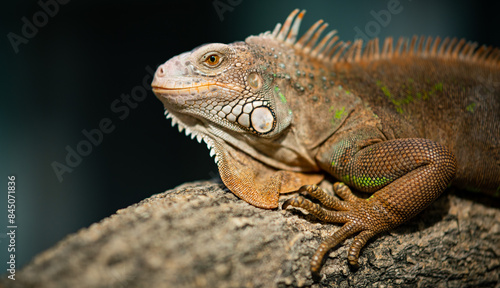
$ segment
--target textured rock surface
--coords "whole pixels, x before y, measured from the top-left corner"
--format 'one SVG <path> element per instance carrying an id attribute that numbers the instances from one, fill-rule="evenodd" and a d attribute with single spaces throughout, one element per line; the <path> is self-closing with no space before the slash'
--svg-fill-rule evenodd
<path id="1" fill-rule="evenodd" d="M 64 239 L 54 247 L 37 256 L 17 274 L 16 282 L 3 278 L 0 282 L 0 286 L 13 287 L 304 287 L 352 287 L 499 287 L 500 263 L 500 210 L 497 203 L 482 204 L 447 192 L 415 219 L 391 232 L 373 239 L 362 251 L 359 270 L 350 269 L 346 260 L 346 247 L 333 249 L 322 270 L 322 278 L 313 283 L 309 270 L 310 258 L 322 239 L 337 229 L 337 225 L 325 225 L 298 209 L 280 210 L 265 210 L 254 207 L 238 199 L 221 185 L 211 182 L 196 182 L 150 197 Z"/>

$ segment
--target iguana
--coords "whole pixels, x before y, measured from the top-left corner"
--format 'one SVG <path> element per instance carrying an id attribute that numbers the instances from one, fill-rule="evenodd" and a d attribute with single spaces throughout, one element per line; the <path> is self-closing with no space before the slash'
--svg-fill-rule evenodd
<path id="1" fill-rule="evenodd" d="M 500 49 L 482 46 L 464 40 L 416 37 L 410 39 L 400 38 L 396 43 L 389 36 L 380 48 L 378 38 L 367 42 L 356 40 L 352 43 L 340 41 L 333 31 L 320 38 L 327 25 L 320 19 L 297 41 L 298 30 L 305 12 L 295 9 L 282 25 L 277 24 L 275 29 L 231 44 L 207 44 L 173 58 L 158 67 L 152 85 L 154 93 L 164 104 L 166 117 L 193 138 L 206 143 L 215 159 L 223 182 L 238 197 L 255 206 L 268 209 L 277 208 L 279 194 L 298 190 L 320 201 L 321 205 L 298 195 L 285 201 L 282 208 L 290 206 L 303 208 L 324 222 L 346 223 L 320 245 L 311 262 L 312 274 L 319 273 L 324 255 L 343 240 L 357 234 L 348 251 L 348 262 L 357 266 L 360 250 L 371 237 L 400 225 L 420 212 L 439 196 L 451 183 L 470 190 L 500 194 Z M 338 180 L 333 189 L 344 201 L 330 195 L 316 185 L 324 178 L 326 172 Z M 367 200 L 353 195 L 350 189 L 373 193 Z"/>

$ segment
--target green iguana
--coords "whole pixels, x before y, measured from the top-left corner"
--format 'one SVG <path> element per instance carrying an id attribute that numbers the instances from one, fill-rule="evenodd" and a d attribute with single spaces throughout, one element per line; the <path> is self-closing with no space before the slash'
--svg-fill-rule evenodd
<path id="1" fill-rule="evenodd" d="M 364 48 L 361 39 L 351 43 L 339 41 L 333 30 L 320 40 L 320 35 L 328 25 L 319 20 L 297 41 L 297 34 L 305 11 L 294 10 L 282 25 L 278 24 L 275 29 L 233 44 L 207 44 L 175 57 L 158 67 L 152 85 L 154 93 L 164 103 L 166 116 L 188 135 L 206 143 L 215 159 L 223 182 L 236 195 L 254 206 L 270 209 L 278 207 L 279 194 L 299 190 L 320 201 L 321 206 L 299 195 L 287 200 L 282 208 L 290 206 L 303 208 L 325 222 L 346 223 L 321 244 L 311 261 L 311 270 L 314 275 L 320 271 L 324 254 L 348 237 L 356 234 L 348 253 L 349 264 L 357 266 L 360 250 L 371 237 L 400 225 L 424 209 L 441 194 L 450 183 L 491 194 L 500 192 L 500 49 L 481 46 L 464 40 L 416 37 L 398 40 L 395 46 L 392 38 L 386 38 L 380 50 L 378 39 L 370 40 Z M 323 179 L 326 172 L 342 182 L 335 183 L 333 189 L 344 201 L 331 196 L 315 185 Z M 369 199 L 357 198 L 349 189 L 373 193 Z"/>

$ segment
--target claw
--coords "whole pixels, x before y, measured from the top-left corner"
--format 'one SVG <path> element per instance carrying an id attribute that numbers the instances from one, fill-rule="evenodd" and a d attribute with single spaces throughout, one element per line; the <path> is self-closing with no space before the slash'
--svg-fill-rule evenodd
<path id="1" fill-rule="evenodd" d="M 313 191 L 317 189 L 318 189 L 317 185 L 313 184 L 314 185 L 305 185 L 299 188 L 300 189 L 296 192 L 302 193 L 309 194 Z"/>
<path id="2" fill-rule="evenodd" d="M 311 267 L 311 275 L 313 279 L 313 281 L 318 282 L 322 279 L 321 278 L 320 270 L 313 270 Z"/>
<path id="3" fill-rule="evenodd" d="M 303 185 L 305 186 L 301 186 L 298 191 L 300 193 L 307 193 L 309 192 L 308 187 L 309 189 L 310 185 Z"/>
<path id="4" fill-rule="evenodd" d="M 282 206 L 282 210 L 284 210 L 291 205 L 292 205 L 293 199 L 294 198 L 289 198 L 291 199 L 288 199 L 284 202 Z"/>

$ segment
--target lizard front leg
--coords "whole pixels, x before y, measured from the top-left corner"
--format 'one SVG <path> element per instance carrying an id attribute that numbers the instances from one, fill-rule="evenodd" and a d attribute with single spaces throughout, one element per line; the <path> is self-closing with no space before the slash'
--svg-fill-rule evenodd
<path id="1" fill-rule="evenodd" d="M 446 147 L 427 139 L 412 138 L 391 140 L 382 142 L 367 140 L 360 141 L 355 137 L 345 137 L 333 145 L 333 152 L 328 160 L 332 174 L 350 186 L 364 192 L 375 192 L 369 199 L 358 198 L 351 193 L 348 187 L 340 183 L 334 185 L 335 192 L 345 201 L 339 200 L 327 194 L 315 186 L 305 186 L 298 191 L 307 191 L 311 196 L 320 200 L 324 207 L 314 203 L 300 196 L 289 199 L 284 203 L 283 208 L 290 206 L 303 208 L 325 222 L 345 223 L 343 227 L 323 242 L 318 249 L 311 262 L 311 270 L 313 274 L 317 274 L 321 267 L 321 262 L 325 254 L 332 248 L 354 234 L 359 233 L 355 238 L 349 250 L 348 257 L 350 265 L 357 265 L 360 250 L 370 238 L 384 231 L 392 229 L 416 215 L 431 203 L 443 192 L 454 176 L 456 171 L 456 161 L 454 156 Z M 379 142 L 371 145 L 363 146 L 371 142 Z"/>

